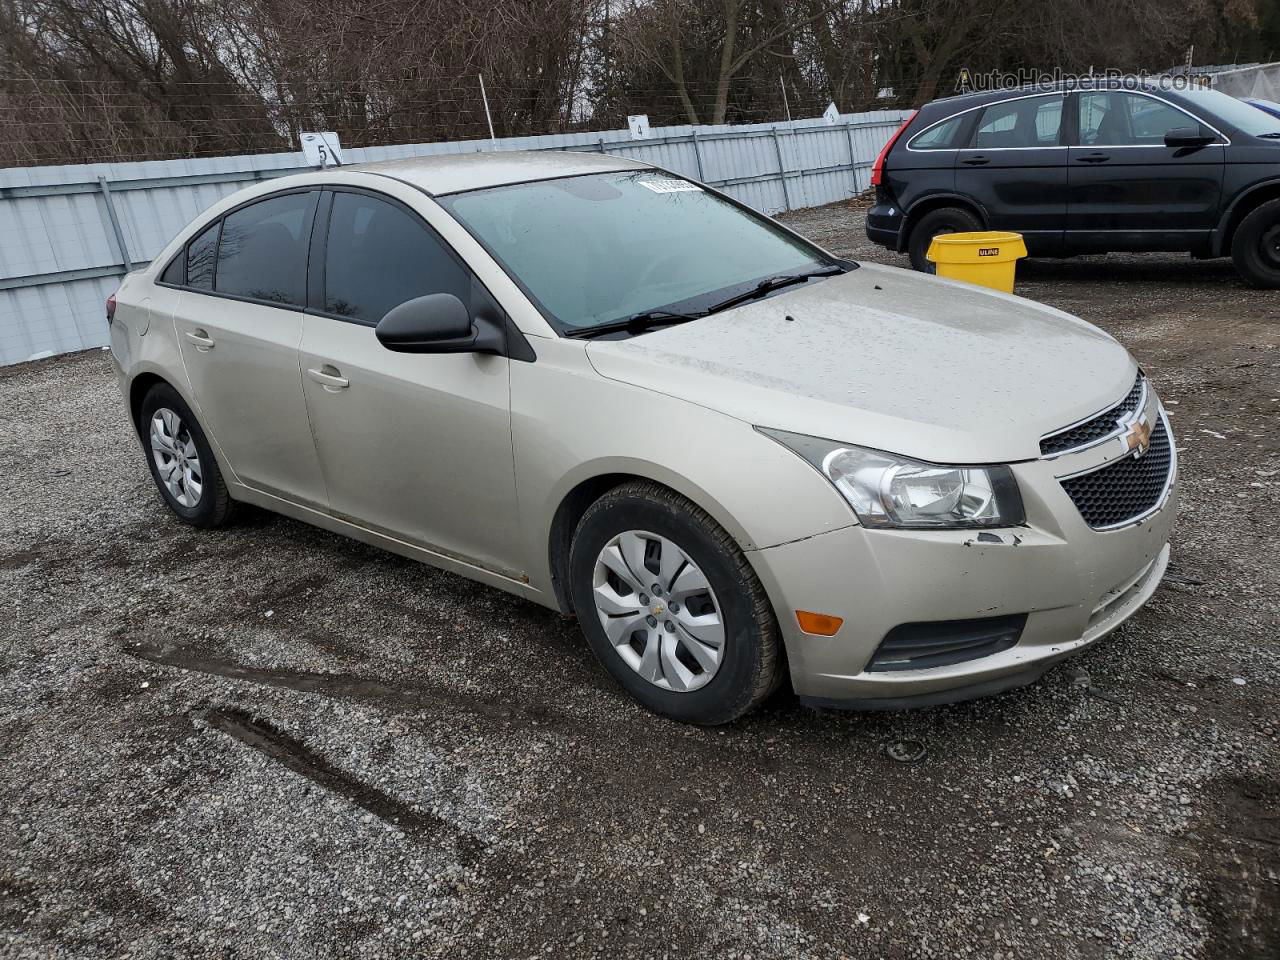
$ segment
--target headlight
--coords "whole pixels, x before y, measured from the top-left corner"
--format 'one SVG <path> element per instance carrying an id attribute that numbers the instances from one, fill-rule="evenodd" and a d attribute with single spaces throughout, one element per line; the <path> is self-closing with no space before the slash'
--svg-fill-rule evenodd
<path id="1" fill-rule="evenodd" d="M 773 429 L 756 428 L 807 460 L 837 488 L 865 526 L 903 528 L 959 528 L 1012 526 L 1022 524 L 1025 518 L 1021 498 L 1012 472 L 1008 466 L 949 466 L 922 462 L 878 451 Z"/>

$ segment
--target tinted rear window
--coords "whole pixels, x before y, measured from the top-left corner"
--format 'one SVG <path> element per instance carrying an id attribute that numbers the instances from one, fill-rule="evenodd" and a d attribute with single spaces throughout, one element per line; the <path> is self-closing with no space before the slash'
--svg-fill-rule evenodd
<path id="1" fill-rule="evenodd" d="M 240 209 L 225 218 L 217 256 L 216 288 L 218 292 L 286 305 L 306 305 L 306 265 L 311 221 L 317 193 L 310 192 L 272 197 Z"/>

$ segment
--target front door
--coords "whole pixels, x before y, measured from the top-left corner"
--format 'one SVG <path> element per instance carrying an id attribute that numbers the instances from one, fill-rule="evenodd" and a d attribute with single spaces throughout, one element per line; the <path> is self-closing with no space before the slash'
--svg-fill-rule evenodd
<path id="1" fill-rule="evenodd" d="M 298 358 L 306 293 L 307 250 L 315 207 L 320 193 L 314 190 L 276 195 L 238 208 L 195 238 L 188 247 L 185 285 L 174 314 L 177 337 L 201 422 L 225 455 L 236 478 L 247 485 L 277 496 L 323 509 L 326 498 L 303 397 Z"/>
<path id="2" fill-rule="evenodd" d="M 320 251 L 313 300 L 319 304 L 303 321 L 301 361 L 307 407 L 329 494 L 330 510 L 336 517 L 510 577 L 523 568 L 518 546 L 508 358 L 482 354 L 414 354 L 389 351 L 375 338 L 374 325 L 388 310 L 410 299 L 434 293 L 452 293 L 471 306 L 487 297 L 462 262 L 417 214 L 395 201 L 365 192 L 337 191 L 329 195 L 327 241 Z"/>
<path id="3" fill-rule="evenodd" d="M 985 208 L 990 229 L 1021 232 L 1031 255 L 1050 255 L 1061 252 L 1067 209 L 1067 149 L 1062 138 L 1064 95 L 1056 93 L 1001 101 L 983 108 L 966 147 L 958 152 L 956 171 L 956 192 L 975 198 Z"/>
<path id="4" fill-rule="evenodd" d="M 1200 128 L 1207 136 L 1216 133 L 1193 116 L 1156 97 L 1137 91 L 1080 91 L 1075 96 L 1078 135 L 1069 150 L 1067 244 L 1070 252 L 1117 250 L 1192 250 L 1206 246 L 1217 223 L 1224 169 L 1225 141 L 1201 147 L 1166 147 L 1165 133 L 1176 128 Z"/>

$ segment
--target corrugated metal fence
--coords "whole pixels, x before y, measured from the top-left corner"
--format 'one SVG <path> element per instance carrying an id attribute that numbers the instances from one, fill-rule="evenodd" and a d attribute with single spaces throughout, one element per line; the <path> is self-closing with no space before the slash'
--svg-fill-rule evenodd
<path id="1" fill-rule="evenodd" d="M 252 182 L 302 171 L 300 152 L 163 161 L 0 169 L 0 365 L 103 345 L 108 341 L 103 304 L 124 272 L 149 262 L 179 230 L 216 201 Z M 897 111 L 842 115 L 834 125 L 817 118 L 780 124 L 654 127 L 650 139 L 632 140 L 628 131 L 500 139 L 496 149 L 581 150 L 614 153 L 657 165 L 704 181 L 767 213 L 834 202 L 866 190 L 874 157 L 905 114 Z M 495 149 L 488 140 L 344 149 L 346 163 Z"/>
<path id="2" fill-rule="evenodd" d="M 1211 81 L 1214 88 L 1230 95 L 1240 98 L 1253 98 L 1280 101 L 1280 62 L 1265 64 L 1261 64 L 1243 68 L 1217 71 L 1211 74 Z"/>

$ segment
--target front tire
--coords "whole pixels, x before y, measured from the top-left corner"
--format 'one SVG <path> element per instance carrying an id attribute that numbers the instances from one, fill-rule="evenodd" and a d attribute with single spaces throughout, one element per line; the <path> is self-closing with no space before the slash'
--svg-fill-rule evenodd
<path id="1" fill-rule="evenodd" d="M 151 474 L 163 500 L 173 513 L 186 523 L 199 528 L 214 528 L 222 526 L 230 520 L 234 507 L 207 438 L 195 416 L 181 396 L 168 384 L 158 383 L 145 395 L 140 412 L 141 436 Z"/>
<path id="2" fill-rule="evenodd" d="M 913 269 L 920 272 L 931 274 L 935 273 L 935 265 L 926 256 L 932 241 L 936 236 L 953 233 L 980 231 L 984 228 L 978 217 L 966 209 L 955 207 L 945 207 L 925 213 L 912 228 L 908 240 L 908 252 Z"/>
<path id="3" fill-rule="evenodd" d="M 1264 289 L 1280 289 L 1280 198 L 1262 204 L 1246 216 L 1237 229 L 1233 238 L 1231 252 L 1237 271 L 1252 286 Z"/>
<path id="4" fill-rule="evenodd" d="M 570 554 L 570 593 L 581 627 L 596 657 L 620 685 L 648 709 L 680 721 L 703 725 L 726 724 L 760 704 L 776 687 L 781 676 L 779 629 L 765 591 L 736 543 L 706 512 L 667 488 L 641 481 L 616 487 L 588 508 L 575 531 Z"/>

